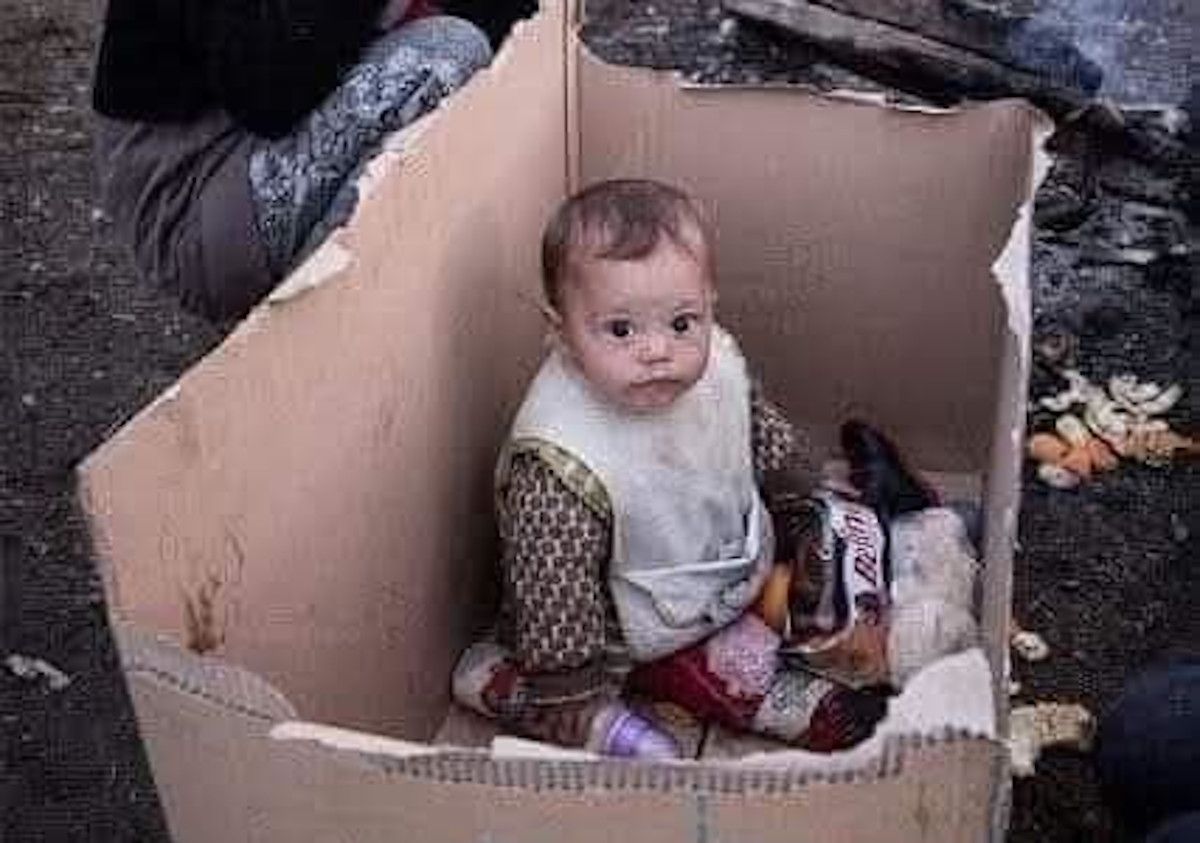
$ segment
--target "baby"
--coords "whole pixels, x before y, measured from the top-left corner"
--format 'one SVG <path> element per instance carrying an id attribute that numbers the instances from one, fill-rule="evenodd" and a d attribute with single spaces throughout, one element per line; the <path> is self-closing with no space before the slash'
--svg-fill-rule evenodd
<path id="1" fill-rule="evenodd" d="M 642 179 L 601 182 L 568 199 L 549 223 L 542 244 L 543 281 L 552 345 L 516 416 L 495 473 L 501 541 L 502 609 L 495 640 L 473 646 L 455 668 L 455 699 L 527 736 L 613 755 L 669 758 L 679 752 L 671 738 L 621 702 L 625 691 L 673 702 L 700 717 L 819 750 L 846 746 L 867 736 L 883 710 L 882 697 L 871 691 L 853 691 L 780 662 L 778 635 L 751 611 L 776 558 L 772 520 L 805 493 L 811 474 L 796 432 L 780 411 L 760 398 L 735 339 L 716 323 L 712 242 L 704 216 L 690 198 L 674 188 Z"/>

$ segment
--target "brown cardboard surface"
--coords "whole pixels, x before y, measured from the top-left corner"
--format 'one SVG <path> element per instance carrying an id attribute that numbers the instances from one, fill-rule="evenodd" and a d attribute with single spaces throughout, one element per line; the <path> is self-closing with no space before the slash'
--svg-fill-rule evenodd
<path id="1" fill-rule="evenodd" d="M 665 840 L 688 840 L 686 815 L 668 795 L 592 790 L 572 794 L 452 783 L 433 778 L 410 778 L 390 774 L 360 753 L 331 750 L 313 743 L 275 740 L 267 736 L 267 724 L 166 686 L 149 676 L 133 674 L 131 688 L 173 836 L 180 843 L 208 843 L 226 840 L 290 843 L 303 840 L 390 841 L 476 841 L 484 839 L 535 841 L 613 841 L 613 834 L 651 828 Z M 199 759 L 220 759 L 220 763 L 198 763 Z"/>
<path id="2" fill-rule="evenodd" d="M 820 828 L 822 839 L 862 843 L 909 840 L 957 843 L 984 839 L 990 800 L 988 785 L 1000 748 L 983 741 L 962 739 L 894 744 L 877 771 L 808 781 L 771 771 L 712 770 L 698 777 L 696 764 L 679 769 L 611 763 L 492 761 L 476 756 L 398 756 L 333 749 L 313 741 L 279 740 L 269 736 L 272 722 L 183 691 L 147 672 L 132 671 L 130 685 L 174 839 L 181 843 L 232 840 L 476 841 L 480 840 L 587 841 L 795 840 L 798 830 Z"/>
<path id="3" fill-rule="evenodd" d="M 739 335 L 753 365 L 758 365 L 771 395 L 830 442 L 835 423 L 856 413 L 892 431 L 917 464 L 939 471 L 978 471 L 987 466 L 1007 314 L 990 266 L 1009 237 L 1017 209 L 1026 197 L 1031 109 L 1009 101 L 946 114 L 912 113 L 865 104 L 850 104 L 793 90 L 685 88 L 672 75 L 608 66 L 584 51 L 579 66 L 582 183 L 618 175 L 655 177 L 683 184 L 710 207 L 718 232 L 720 317 Z"/>
<path id="4" fill-rule="evenodd" d="M 175 838 L 183 841 L 324 839 L 395 840 L 563 839 L 565 834 L 585 840 L 704 840 L 721 822 L 733 830 L 724 839 L 791 839 L 799 827 L 819 827 L 845 841 L 909 840 L 958 841 L 983 839 L 988 819 L 996 810 L 997 791 L 989 786 L 1001 768 L 1003 749 L 989 741 L 948 734 L 938 739 L 889 738 L 874 761 L 825 773 L 808 768 L 715 767 L 689 763 L 670 768 L 608 761 L 571 763 L 489 758 L 480 754 L 440 754 L 431 747 L 286 720 L 288 706 L 262 705 L 263 693 L 222 671 L 216 682 L 206 680 L 202 671 L 172 668 L 172 662 L 197 656 L 160 652 L 169 648 L 143 635 L 130 644 L 129 629 L 119 626 L 123 656 L 142 732 Z"/>
<path id="5" fill-rule="evenodd" d="M 185 375 L 175 387 L 94 453 L 82 467 L 83 496 L 103 559 L 111 613 L 148 629 L 186 638 L 185 603 L 211 602 L 217 653 L 265 675 L 311 717 L 428 737 L 445 711 L 449 668 L 479 618 L 494 552 L 489 467 L 511 411 L 540 354 L 541 320 L 526 293 L 535 288 L 540 227 L 564 191 L 562 19 L 553 12 L 517 31 L 494 65 L 444 106 L 364 199 L 350 224 L 324 250 L 345 249 L 352 256 L 336 274 L 298 296 L 259 308 L 222 346 Z"/>
<path id="6" fill-rule="evenodd" d="M 1044 146 L 1055 128 L 1049 118 L 1039 115 L 1029 131 L 1029 163 L 1026 169 L 1028 199 L 1020 209 L 1009 239 L 993 266 L 1007 306 L 1008 326 L 1000 359 L 1001 372 L 992 437 L 992 448 L 987 475 L 984 541 L 984 558 L 989 561 L 983 572 L 983 604 L 981 608 L 981 630 L 991 658 L 1001 729 L 1007 733 L 1009 657 L 1009 634 L 1011 618 L 1012 565 L 1020 500 L 1021 472 L 1024 456 L 1032 322 L 1029 276 L 1031 263 L 1033 196 L 1051 168 L 1051 160 Z"/>
<path id="7" fill-rule="evenodd" d="M 111 614 L 141 630 L 214 646 L 216 654 L 276 685 L 302 718 L 419 741 L 431 737 L 445 714 L 449 667 L 477 624 L 487 621 L 492 568 L 491 471 L 496 447 L 541 351 L 536 252 L 543 222 L 571 185 L 611 175 L 648 175 L 687 186 L 712 209 L 719 232 L 721 318 L 738 334 L 772 397 L 829 441 L 836 420 L 855 412 L 889 429 L 916 463 L 985 498 L 984 624 L 996 683 L 1002 682 L 1027 359 L 1027 227 L 1013 224 L 1030 195 L 1035 112 L 1007 102 L 948 114 L 912 113 L 791 91 L 685 89 L 667 74 L 603 66 L 563 36 L 572 4 L 563 1 L 516 31 L 492 67 L 371 166 L 356 216 L 219 348 L 85 461 L 80 486 L 101 558 Z M 1001 744 L 976 737 L 888 739 L 880 754 L 851 770 L 823 772 L 499 759 L 468 753 L 391 757 L 269 737 L 270 717 L 211 692 L 197 667 L 148 670 L 127 660 L 139 720 L 174 835 L 181 840 L 795 840 L 799 829 L 818 829 L 822 841 L 998 840 L 1005 770 Z"/>
<path id="8" fill-rule="evenodd" d="M 711 802 L 707 839 L 720 840 L 750 839 L 764 843 L 797 841 L 801 828 L 820 840 L 835 843 L 894 841 L 944 841 L 948 843 L 981 843 L 992 839 L 990 827 L 997 748 L 980 741 L 963 741 L 938 746 L 927 753 L 917 752 L 905 759 L 902 774 L 881 780 L 818 784 L 797 793 L 754 804 L 729 799 Z"/>

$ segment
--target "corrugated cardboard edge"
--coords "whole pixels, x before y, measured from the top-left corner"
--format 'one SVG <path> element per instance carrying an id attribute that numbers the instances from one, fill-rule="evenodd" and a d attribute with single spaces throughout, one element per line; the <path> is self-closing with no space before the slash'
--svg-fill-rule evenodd
<path id="1" fill-rule="evenodd" d="M 258 675 L 239 666 L 219 659 L 200 656 L 185 650 L 168 638 L 142 630 L 132 624 L 114 622 L 113 634 L 117 644 L 124 673 L 206 702 L 221 709 L 263 722 L 290 720 L 298 716 L 295 708 L 282 692 Z"/>
<path id="2" fill-rule="evenodd" d="M 688 760 L 671 763 L 632 762 L 611 758 L 581 759 L 530 752 L 526 755 L 498 757 L 485 750 L 444 750 L 429 752 L 406 748 L 394 754 L 383 743 L 364 742 L 361 749 L 324 744 L 337 750 L 365 753 L 364 760 L 392 775 L 445 783 L 481 785 L 522 790 L 583 792 L 591 789 L 649 791 L 664 793 L 702 793 L 714 795 L 767 795 L 792 793 L 821 784 L 842 784 L 890 779 L 902 776 L 911 758 L 935 748 L 970 747 L 995 760 L 1007 751 L 996 741 L 962 730 L 948 730 L 926 735 L 900 735 L 887 738 L 878 757 L 868 764 L 845 769 L 823 770 L 753 767 Z"/>
<path id="3" fill-rule="evenodd" d="M 1016 369 L 1015 376 L 1001 377 L 1000 413 L 993 438 L 995 450 L 987 483 L 989 496 L 1000 495 L 1005 502 L 1001 524 L 985 530 L 985 555 L 992 560 L 1006 559 L 1005 571 L 984 571 L 983 575 L 989 578 L 988 601 L 980 607 L 982 631 L 993 659 L 994 695 L 997 706 L 997 720 L 1001 735 L 1009 732 L 1008 688 L 1011 671 L 1009 637 L 1011 625 L 1012 563 L 1017 540 L 1031 356 L 1032 310 L 1030 277 L 1035 195 L 1054 162 L 1045 147 L 1055 128 L 1051 117 L 1030 107 L 1032 126 L 1027 199 L 1019 209 L 1007 242 L 991 268 L 1008 313 L 1005 365 Z M 1004 840 L 1009 823 L 1012 795 L 1011 760 L 1007 751 L 994 760 L 997 791 L 993 799 L 991 818 L 991 838 L 994 843 Z M 1016 383 L 1022 387 L 1015 393 L 1005 385 Z"/>
<path id="4" fill-rule="evenodd" d="M 1053 160 L 1044 148 L 1055 127 L 1049 117 L 1031 107 L 1030 179 L 1026 201 L 1019 207 L 1008 239 L 992 266 L 992 273 L 1005 305 L 1007 320 L 1004 364 L 1015 371 L 1015 376 L 1000 378 L 1002 391 L 1006 384 L 1023 384 L 1019 392 L 1004 391 L 998 398 L 999 415 L 993 437 L 994 448 L 987 488 L 988 498 L 1005 501 L 1001 525 L 990 525 L 985 533 L 984 557 L 994 560 L 1007 559 L 1007 574 L 998 581 L 989 583 L 989 600 L 981 608 L 983 631 L 993 657 L 1001 660 L 993 665 L 998 700 L 1007 700 L 1009 616 L 1011 612 L 1011 565 L 1017 534 L 1017 519 L 1019 511 L 1031 346 L 1032 308 L 1030 289 L 1031 255 L 1033 230 L 1032 219 L 1036 191 L 1048 173 Z M 999 710 L 1001 729 L 1006 729 L 1007 709 L 1006 705 Z"/>
<path id="5" fill-rule="evenodd" d="M 195 704 L 258 722 L 272 741 L 310 743 L 335 756 L 374 767 L 391 775 L 445 783 L 474 784 L 535 791 L 609 789 L 646 790 L 665 793 L 754 794 L 790 793 L 821 783 L 847 783 L 887 779 L 903 775 L 907 759 L 933 748 L 960 744 L 985 745 L 1003 757 L 1004 745 L 987 735 L 961 728 L 943 728 L 923 734 L 888 735 L 867 757 L 848 759 L 827 769 L 735 761 L 718 763 L 688 760 L 665 764 L 636 763 L 552 748 L 534 742 L 508 739 L 496 750 L 442 747 L 323 724 L 292 719 L 296 713 L 282 693 L 255 675 L 220 660 L 196 656 L 163 639 L 123 625 L 119 634 L 124 670 L 134 681 L 187 697 Z"/>
<path id="6" fill-rule="evenodd" d="M 333 750 L 354 752 L 372 756 L 381 756 L 393 758 L 408 758 L 436 753 L 438 749 L 430 745 L 386 737 L 380 735 L 305 721 L 288 720 L 274 725 L 269 733 L 271 739 L 283 741 L 306 741 L 316 743 Z"/>
<path id="7" fill-rule="evenodd" d="M 284 694 L 257 675 L 219 659 L 194 655 L 168 640 L 120 622 L 114 626 L 124 671 L 136 685 L 187 697 L 195 705 L 247 719 L 274 741 L 308 743 L 355 763 L 364 763 L 393 775 L 445 783 L 474 784 L 541 791 L 622 788 L 670 793 L 687 792 L 717 795 L 790 793 L 820 783 L 845 783 L 882 780 L 903 775 L 906 759 L 926 749 L 963 743 L 986 745 L 992 750 L 992 767 L 999 769 L 1007 756 L 1005 746 L 986 723 L 979 728 L 948 726 L 918 733 L 885 734 L 844 753 L 827 756 L 786 752 L 717 762 L 688 760 L 665 764 L 633 763 L 511 738 L 500 740 L 490 749 L 444 747 L 387 737 L 378 734 L 302 720 Z M 955 655 L 956 671 L 983 670 L 984 660 L 976 651 Z"/>
<path id="8" fill-rule="evenodd" d="M 847 821 L 838 839 L 862 841 L 922 839 L 956 843 L 989 839 L 980 819 L 989 813 L 995 791 L 990 778 L 1005 750 L 991 742 L 956 733 L 896 739 L 876 768 L 851 774 L 801 776 L 773 771 L 604 761 L 495 760 L 475 751 L 433 755 L 420 748 L 311 724 L 283 727 L 134 672 L 129 689 L 147 716 L 143 723 L 156 773 L 176 785 L 162 794 L 174 833 L 184 840 L 245 839 L 288 840 L 335 836 L 366 840 L 421 839 L 444 840 L 518 839 L 540 841 L 638 839 L 795 841 L 798 822 Z M 213 753 L 230 759 L 226 765 L 195 765 L 195 760 Z"/>
<path id="9" fill-rule="evenodd" d="M 724 780 L 741 789 L 765 771 L 798 785 L 806 782 L 879 779 L 899 775 L 903 767 L 896 756 L 911 745 L 929 745 L 965 739 L 981 740 L 999 748 L 989 693 L 977 691 L 974 699 L 963 699 L 961 716 L 942 725 L 907 732 L 905 725 L 921 719 L 930 700 L 948 698 L 965 688 L 975 688 L 974 678 L 988 673 L 987 660 L 978 648 L 948 657 L 921 672 L 894 702 L 890 730 L 885 719 L 881 732 L 864 743 L 842 753 L 826 754 L 780 749 L 727 760 L 688 759 L 657 765 L 674 771 L 674 786 L 702 782 L 697 771 L 720 768 L 733 776 Z M 504 735 L 493 739 L 490 750 L 468 747 L 440 747 L 381 737 L 371 734 L 310 723 L 289 722 L 276 725 L 271 733 L 272 738 L 312 740 L 334 749 L 354 750 L 390 760 L 382 763 L 419 757 L 443 758 L 459 766 L 467 764 L 466 781 L 490 782 L 490 765 L 535 764 L 567 762 L 581 764 L 572 775 L 583 775 L 581 786 L 589 783 L 597 765 L 628 764 L 592 753 Z M 510 779 L 511 786 L 521 786 L 528 778 L 518 775 Z M 427 772 L 437 778 L 445 770 L 436 766 Z"/>

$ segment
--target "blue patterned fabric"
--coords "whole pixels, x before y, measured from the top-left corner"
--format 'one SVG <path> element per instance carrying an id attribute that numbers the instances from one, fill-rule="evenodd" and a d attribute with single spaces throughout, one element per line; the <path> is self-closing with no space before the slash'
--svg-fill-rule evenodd
<path id="1" fill-rule="evenodd" d="M 348 217 L 356 202 L 355 177 L 389 134 L 411 123 L 459 87 L 491 60 L 491 49 L 486 36 L 472 24 L 459 18 L 439 16 L 419 19 L 387 33 L 371 45 L 335 91 L 290 134 L 280 139 L 260 141 L 249 158 L 249 174 L 257 221 L 272 272 L 280 276 Z"/>

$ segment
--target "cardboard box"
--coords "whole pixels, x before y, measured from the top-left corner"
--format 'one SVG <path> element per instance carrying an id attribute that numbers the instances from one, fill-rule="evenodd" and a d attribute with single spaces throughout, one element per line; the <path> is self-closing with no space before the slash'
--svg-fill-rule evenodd
<path id="1" fill-rule="evenodd" d="M 986 514 L 981 612 L 990 669 L 961 695 L 979 699 L 980 684 L 1003 688 L 1029 342 L 1029 214 L 1047 122 L 1014 101 L 936 114 L 792 90 L 684 87 L 672 74 L 606 66 L 581 47 L 569 3 L 552 2 L 517 28 L 489 69 L 371 165 L 354 218 L 301 267 L 225 341 L 85 461 L 80 482 L 142 735 L 173 834 L 179 840 L 570 840 L 945 841 L 1002 839 L 1007 795 L 1007 750 L 990 726 L 965 730 L 952 711 L 897 723 L 859 753 L 768 762 L 660 765 L 443 748 L 426 743 L 440 728 L 454 659 L 486 620 L 495 552 L 490 487 L 495 450 L 542 350 L 537 247 L 544 220 L 573 187 L 608 176 L 648 175 L 685 185 L 712 208 L 719 233 L 720 317 L 742 340 L 770 395 L 825 440 L 851 411 L 886 425 L 920 466 L 973 488 Z M 1003 733 L 1006 695 L 984 687 L 985 718 Z"/>

